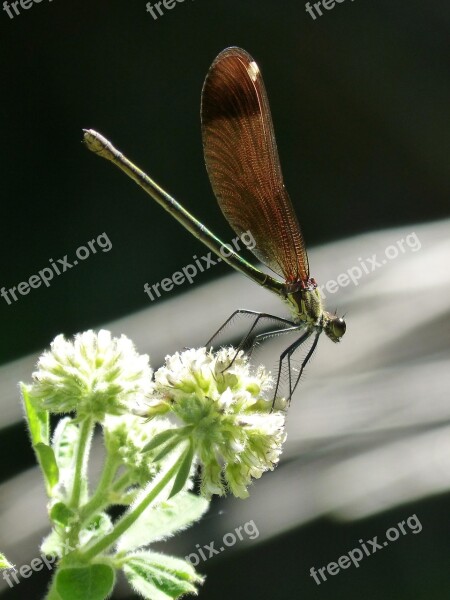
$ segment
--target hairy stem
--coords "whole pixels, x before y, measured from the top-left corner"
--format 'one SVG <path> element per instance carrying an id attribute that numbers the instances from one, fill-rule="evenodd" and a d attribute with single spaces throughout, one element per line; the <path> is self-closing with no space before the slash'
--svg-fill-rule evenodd
<path id="1" fill-rule="evenodd" d="M 111 485 L 117 471 L 118 464 L 118 460 L 114 457 L 108 454 L 106 458 L 102 473 L 96 490 L 92 497 L 85 505 L 81 507 L 80 514 L 80 520 L 81 526 L 93 514 L 100 511 L 109 503 L 110 492 Z"/>
<path id="2" fill-rule="evenodd" d="M 79 505 L 82 489 L 86 475 L 87 463 L 87 459 L 89 454 L 93 430 L 93 424 L 91 420 L 87 418 L 80 424 L 80 436 L 77 449 L 76 458 L 75 469 L 72 492 L 70 503 L 70 507 L 76 509 Z"/>
<path id="3" fill-rule="evenodd" d="M 116 542 L 119 537 L 139 518 L 144 511 L 169 483 L 176 475 L 182 463 L 182 457 L 180 455 L 172 466 L 158 481 L 150 491 L 146 494 L 144 498 L 118 521 L 112 531 L 97 542 L 90 548 L 83 553 L 82 551 L 78 556 L 78 559 L 87 562 L 103 551 L 107 549 Z"/>

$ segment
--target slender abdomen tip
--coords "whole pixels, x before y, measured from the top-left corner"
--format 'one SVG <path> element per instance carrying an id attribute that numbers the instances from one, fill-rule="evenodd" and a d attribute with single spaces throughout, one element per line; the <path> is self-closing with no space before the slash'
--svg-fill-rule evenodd
<path id="1" fill-rule="evenodd" d="M 94 130 L 90 129 L 83 129 L 84 135 L 84 142 L 89 150 L 106 158 L 111 158 L 112 150 L 113 150 L 112 146 L 108 140 L 100 134 Z"/>

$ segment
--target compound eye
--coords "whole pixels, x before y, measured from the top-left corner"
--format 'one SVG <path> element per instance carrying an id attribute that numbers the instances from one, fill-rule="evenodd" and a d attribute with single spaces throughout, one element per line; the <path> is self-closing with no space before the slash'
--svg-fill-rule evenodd
<path id="1" fill-rule="evenodd" d="M 346 324 L 343 318 L 339 318 L 333 321 L 333 332 L 336 338 L 339 339 L 345 334 L 346 330 Z"/>

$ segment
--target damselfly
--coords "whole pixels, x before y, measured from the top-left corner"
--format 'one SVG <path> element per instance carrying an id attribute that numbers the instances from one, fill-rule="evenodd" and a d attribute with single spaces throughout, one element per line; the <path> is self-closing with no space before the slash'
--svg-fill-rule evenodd
<path id="1" fill-rule="evenodd" d="M 346 330 L 345 320 L 324 309 L 317 284 L 310 275 L 308 258 L 298 221 L 283 181 L 267 95 L 260 71 L 255 61 L 246 51 L 233 46 L 220 53 L 210 67 L 202 90 L 201 117 L 203 145 L 206 165 L 213 190 L 222 211 L 230 225 L 239 236 L 248 231 L 256 241 L 252 253 L 275 274 L 281 277 L 282 281 L 258 269 L 230 248 L 225 257 L 221 250 L 225 244 L 101 135 L 93 130 L 85 130 L 85 141 L 89 149 L 112 162 L 136 182 L 186 228 L 224 261 L 263 287 L 278 295 L 291 311 L 291 320 L 264 313 L 240 309 L 233 314 L 207 343 L 212 341 L 237 314 L 247 314 L 253 322 L 237 348 L 248 350 L 268 338 L 289 333 L 298 333 L 298 337 L 280 354 L 274 399 L 278 394 L 282 380 L 282 372 L 286 371 L 288 390 L 286 396 L 290 399 L 315 348 L 322 330 L 334 342 L 339 342 Z M 313 341 L 297 370 L 293 368 L 293 355 L 310 337 Z M 257 327 L 264 321 L 278 324 L 275 329 L 257 334 Z"/>

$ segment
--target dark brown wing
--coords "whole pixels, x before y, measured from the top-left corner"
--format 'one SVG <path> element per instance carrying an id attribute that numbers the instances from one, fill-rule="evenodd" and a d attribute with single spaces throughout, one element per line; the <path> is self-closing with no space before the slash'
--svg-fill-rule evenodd
<path id="1" fill-rule="evenodd" d="M 250 230 L 257 245 L 252 251 L 258 259 L 289 282 L 309 279 L 308 259 L 296 215 L 283 182 L 268 101 L 262 77 L 257 65 L 251 56 L 240 48 L 232 47 L 221 52 L 214 61 L 206 77 L 203 89 L 201 110 L 203 143 L 206 166 L 215 196 L 225 217 L 238 235 Z"/>

